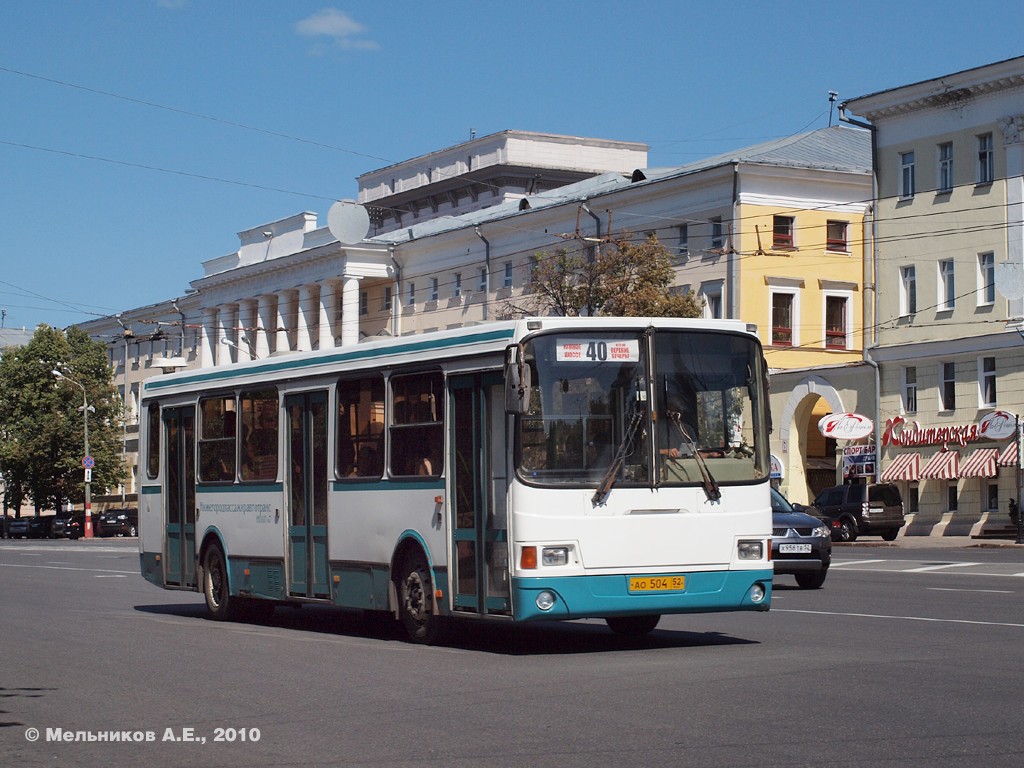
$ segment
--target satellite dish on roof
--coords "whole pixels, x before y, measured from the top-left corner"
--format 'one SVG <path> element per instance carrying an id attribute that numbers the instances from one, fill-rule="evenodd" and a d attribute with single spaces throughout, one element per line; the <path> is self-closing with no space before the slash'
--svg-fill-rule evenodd
<path id="1" fill-rule="evenodd" d="M 365 207 L 352 201 L 338 201 L 333 204 L 329 210 L 327 220 L 328 228 L 332 235 L 341 243 L 351 245 L 361 242 L 365 237 L 369 229 L 370 222 L 369 215 Z"/>

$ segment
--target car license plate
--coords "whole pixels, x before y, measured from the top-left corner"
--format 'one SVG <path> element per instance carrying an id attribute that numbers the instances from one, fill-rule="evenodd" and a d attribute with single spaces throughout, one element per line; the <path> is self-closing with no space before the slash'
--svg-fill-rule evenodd
<path id="1" fill-rule="evenodd" d="M 629 580 L 629 592 L 677 591 L 685 588 L 685 576 L 648 576 L 646 577 L 631 577 Z"/>
<path id="2" fill-rule="evenodd" d="M 812 550 L 812 544 L 790 544 L 780 544 L 779 548 L 780 554 L 809 554 Z"/>

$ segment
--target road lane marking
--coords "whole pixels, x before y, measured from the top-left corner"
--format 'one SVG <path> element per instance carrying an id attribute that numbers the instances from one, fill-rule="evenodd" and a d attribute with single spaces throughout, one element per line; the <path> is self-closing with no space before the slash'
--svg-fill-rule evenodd
<path id="1" fill-rule="evenodd" d="M 981 565 L 983 563 L 973 562 L 948 562 L 909 569 L 904 569 L 904 573 L 919 573 L 937 571 L 949 568 L 964 567 L 971 567 Z"/>
<path id="2" fill-rule="evenodd" d="M 33 565 L 4 563 L 0 563 L 0 567 L 25 568 L 51 569 L 58 570 L 80 571 L 93 572 L 124 574 L 133 574 L 137 575 L 139 571 L 128 571 L 108 569 L 84 568 L 64 566 L 48 565 Z"/>
<path id="3" fill-rule="evenodd" d="M 839 561 L 833 560 L 830 567 L 839 567 L 853 565 L 858 565 L 889 562 L 891 561 L 881 559 L 869 559 L 865 560 L 849 560 Z"/>
<path id="4" fill-rule="evenodd" d="M 981 626 L 996 626 L 1003 627 L 1024 628 L 1024 624 L 1019 623 L 997 622 L 956 619 L 945 619 L 926 617 L 889 615 L 857 613 L 818 611 L 791 609 L 780 609 L 776 612 L 796 613 L 825 616 L 833 616 L 914 621 L 936 623 L 942 623 L 961 624 Z"/>
<path id="5" fill-rule="evenodd" d="M 1011 590 L 994 590 L 972 589 L 942 588 L 928 587 L 927 590 L 932 591 L 963 592 L 975 592 L 999 594 L 1015 594 L 1015 591 Z"/>

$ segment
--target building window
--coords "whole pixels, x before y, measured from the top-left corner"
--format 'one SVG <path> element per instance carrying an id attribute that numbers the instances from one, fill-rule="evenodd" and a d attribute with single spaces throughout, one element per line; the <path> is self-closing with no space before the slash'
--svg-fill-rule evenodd
<path id="1" fill-rule="evenodd" d="M 826 250 L 848 252 L 848 237 L 847 235 L 848 223 L 844 221 L 827 221 L 826 244 Z"/>
<path id="2" fill-rule="evenodd" d="M 977 180 L 979 184 L 991 184 L 994 180 L 993 138 L 991 133 L 978 135 L 978 176 Z"/>
<path id="3" fill-rule="evenodd" d="M 487 277 L 488 277 L 486 268 L 479 268 L 478 285 L 478 292 L 486 292 L 488 287 L 487 283 L 488 283 Z"/>
<path id="4" fill-rule="evenodd" d="M 918 513 L 920 509 L 919 502 L 919 488 L 917 484 L 912 484 L 908 487 L 908 491 L 906 501 L 906 512 L 909 514 L 914 514 Z"/>
<path id="5" fill-rule="evenodd" d="M 990 252 L 979 254 L 978 259 L 978 283 L 979 287 L 978 296 L 978 306 L 992 305 L 995 301 L 995 287 L 994 254 Z"/>
<path id="6" fill-rule="evenodd" d="M 900 289 L 900 316 L 906 316 L 916 314 L 916 267 L 911 265 L 911 266 L 902 267 L 900 271 L 901 282 Z"/>
<path id="7" fill-rule="evenodd" d="M 847 316 L 848 302 L 846 297 L 840 296 L 826 296 L 825 319 L 825 334 L 826 348 L 833 349 L 847 349 Z"/>
<path id="8" fill-rule="evenodd" d="M 943 411 L 952 411 L 956 408 L 955 385 L 955 364 L 950 362 L 941 363 L 942 371 L 941 406 Z"/>
<path id="9" fill-rule="evenodd" d="M 903 391 L 904 391 L 903 405 L 905 413 L 917 413 L 917 372 L 915 366 L 909 366 L 903 369 L 904 383 Z"/>
<path id="10" fill-rule="evenodd" d="M 955 304 L 954 263 L 952 259 L 947 259 L 939 262 L 939 308 L 942 310 L 954 310 Z"/>
<path id="11" fill-rule="evenodd" d="M 381 308 L 382 311 L 389 311 L 392 307 L 392 288 L 389 286 L 385 286 L 383 292 Z"/>
<path id="12" fill-rule="evenodd" d="M 683 224 L 678 227 L 678 239 L 677 254 L 680 256 L 687 256 L 689 253 L 689 239 L 688 224 Z"/>
<path id="13" fill-rule="evenodd" d="M 899 194 L 900 198 L 910 198 L 914 196 L 915 192 L 915 160 L 914 151 L 900 154 L 901 169 Z"/>
<path id="14" fill-rule="evenodd" d="M 455 273 L 454 280 L 453 289 L 452 294 L 453 298 L 458 298 L 462 296 L 462 277 L 461 273 Z"/>
<path id="15" fill-rule="evenodd" d="M 948 193 L 952 191 L 953 187 L 953 146 L 951 142 L 948 142 L 938 145 L 938 193 Z"/>
<path id="16" fill-rule="evenodd" d="M 431 281 L 431 286 L 430 301 L 437 301 L 439 297 L 439 279 L 435 277 Z"/>
<path id="17" fill-rule="evenodd" d="M 711 228 L 711 238 L 710 247 L 713 249 L 721 249 L 723 246 L 723 222 L 721 217 L 715 217 L 710 220 Z"/>
<path id="18" fill-rule="evenodd" d="M 772 316 L 771 320 L 772 336 L 771 344 L 777 346 L 792 346 L 794 342 L 793 324 L 794 308 L 794 295 L 790 293 L 774 292 L 772 296 Z"/>
<path id="19" fill-rule="evenodd" d="M 504 265 L 504 271 L 503 288 L 511 288 L 513 284 L 513 266 L 512 262 L 506 262 Z"/>
<path id="20" fill-rule="evenodd" d="M 989 483 L 987 486 L 987 510 L 991 512 L 999 511 L 999 501 L 998 484 L 994 483 Z"/>
<path id="21" fill-rule="evenodd" d="M 415 293 L 416 293 L 415 283 L 411 281 L 408 285 L 407 300 L 407 304 L 410 306 L 414 306 L 416 303 Z"/>
<path id="22" fill-rule="evenodd" d="M 978 369 L 979 383 L 979 394 L 980 396 L 979 407 L 995 407 L 997 402 L 997 388 L 996 365 L 995 357 L 982 357 L 979 361 Z"/>
<path id="23" fill-rule="evenodd" d="M 773 247 L 781 249 L 792 249 L 794 246 L 794 238 L 795 218 L 788 216 L 773 216 Z"/>
<path id="24" fill-rule="evenodd" d="M 368 291 L 360 291 L 359 314 L 362 315 L 368 315 Z"/>
<path id="25" fill-rule="evenodd" d="M 949 481 L 946 487 L 946 512 L 956 512 L 958 509 L 958 492 L 957 481 Z"/>

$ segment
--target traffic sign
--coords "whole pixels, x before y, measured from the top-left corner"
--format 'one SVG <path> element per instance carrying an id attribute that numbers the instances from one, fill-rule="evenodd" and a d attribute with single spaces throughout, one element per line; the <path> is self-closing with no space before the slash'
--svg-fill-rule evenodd
<path id="1" fill-rule="evenodd" d="M 92 469 L 95 465 L 95 460 L 90 454 L 82 458 L 82 467 L 88 469 Z"/>

